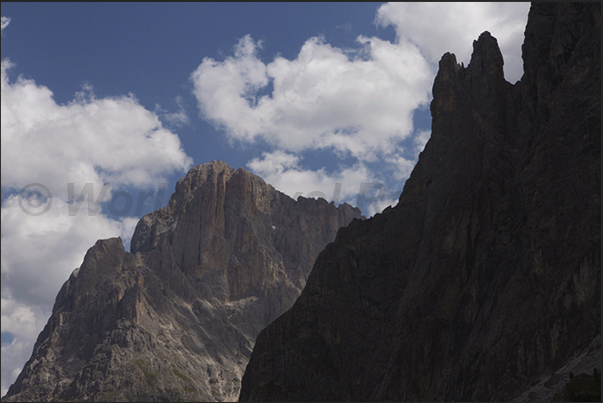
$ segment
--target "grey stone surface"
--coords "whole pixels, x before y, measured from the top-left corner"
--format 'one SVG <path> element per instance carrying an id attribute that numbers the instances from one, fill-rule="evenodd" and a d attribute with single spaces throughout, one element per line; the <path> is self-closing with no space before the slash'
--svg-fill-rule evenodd
<path id="1" fill-rule="evenodd" d="M 131 242 L 131 254 L 125 251 L 120 238 L 100 240 L 88 252 L 80 268 L 75 270 L 58 294 L 51 318 L 36 342 L 32 356 L 2 401 L 234 401 L 238 397 L 241 379 L 259 331 L 291 306 L 303 288 L 316 256 L 335 236 L 338 229 L 361 215 L 360 211 L 346 204 L 337 206 L 322 199 L 290 198 L 242 168 L 235 170 L 219 160 L 193 168 L 178 184 L 168 206 L 143 217 L 138 224 Z"/>

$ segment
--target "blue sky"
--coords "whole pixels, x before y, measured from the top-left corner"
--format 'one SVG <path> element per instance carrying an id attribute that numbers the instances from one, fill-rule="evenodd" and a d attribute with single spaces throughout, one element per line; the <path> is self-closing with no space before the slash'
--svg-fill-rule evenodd
<path id="1" fill-rule="evenodd" d="M 234 148 L 218 130 L 199 116 L 189 77 L 205 56 L 219 60 L 230 55 L 238 40 L 246 35 L 264 43 L 259 56 L 268 62 L 276 53 L 293 60 L 308 37 L 323 35 L 328 42 L 339 47 L 353 47 L 357 35 L 379 35 L 394 40 L 394 27 L 377 27 L 373 22 L 377 4 L 365 3 L 351 3 L 346 6 L 326 3 L 241 3 L 233 4 L 211 3 L 202 4 L 138 3 L 105 4 L 85 3 L 37 3 L 31 4 L 3 3 L 3 15 L 10 15 L 11 25 L 2 44 L 3 57 L 9 57 L 17 66 L 9 72 L 12 76 L 20 74 L 50 88 L 58 104 L 69 103 L 85 82 L 92 85 L 97 98 L 133 93 L 145 108 L 154 112 L 158 104 L 167 112 L 178 112 L 183 108 L 191 123 L 178 127 L 177 133 L 187 153 L 197 164 L 220 159 L 234 167 L 245 166 L 264 145 L 260 144 L 244 144 Z M 309 154 L 307 163 L 319 169 L 324 158 L 315 159 Z M 183 174 L 178 172 L 172 181 Z"/>
<path id="2" fill-rule="evenodd" d="M 234 168 L 243 167 L 263 177 L 269 183 L 291 196 L 324 197 L 339 203 L 358 205 L 367 217 L 395 203 L 429 135 L 431 89 L 442 53 L 449 52 L 468 65 L 473 41 L 486 29 L 497 38 L 505 59 L 505 77 L 514 84 L 522 75 L 521 48 L 529 3 L 20 3 L 2 2 L 2 396 L 19 373 L 51 311 L 57 291 L 96 240 L 120 235 L 127 246 L 139 217 L 167 203 L 177 181 L 194 165 L 221 159 Z M 374 203 L 358 203 L 361 184 L 368 184 Z M 72 203 L 81 195 L 83 203 Z"/>

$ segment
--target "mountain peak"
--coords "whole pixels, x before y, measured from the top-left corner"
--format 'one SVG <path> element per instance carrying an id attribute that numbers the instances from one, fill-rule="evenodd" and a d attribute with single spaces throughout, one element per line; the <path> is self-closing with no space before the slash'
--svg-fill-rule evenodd
<path id="1" fill-rule="evenodd" d="M 235 170 L 220 160 L 193 167 L 178 183 L 168 206 L 144 216 L 138 224 L 131 241 L 131 253 L 126 252 L 119 238 L 98 241 L 88 252 L 82 264 L 63 286 L 57 297 L 52 316 L 37 341 L 32 356 L 3 401 L 93 400 L 108 401 L 196 401 L 236 400 L 242 375 L 258 332 L 292 305 L 304 286 L 316 256 L 335 236 L 338 230 L 360 215 L 360 211 L 347 205 L 336 207 L 327 203 L 296 202 L 244 169 Z"/>
<path id="2" fill-rule="evenodd" d="M 484 74 L 484 73 L 502 78 L 504 78 L 503 63 L 504 65 L 503 57 L 496 39 L 488 31 L 484 31 L 477 40 L 473 42 L 473 51 L 468 68 L 469 74 L 475 75 Z"/>

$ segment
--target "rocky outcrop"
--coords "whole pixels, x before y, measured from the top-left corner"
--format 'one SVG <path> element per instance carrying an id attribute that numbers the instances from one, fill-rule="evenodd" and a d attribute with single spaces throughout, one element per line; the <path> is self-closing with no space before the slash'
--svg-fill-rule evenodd
<path id="1" fill-rule="evenodd" d="M 98 241 L 88 252 L 81 267 L 75 270 L 58 294 L 51 318 L 36 342 L 32 356 L 2 401 L 44 401 L 57 400 L 100 401 L 232 401 L 238 398 L 241 378 L 259 331 L 290 307 L 301 292 L 316 256 L 335 236 L 338 229 L 361 215 L 360 211 L 346 204 L 337 207 L 323 199 L 289 198 L 244 169 L 235 170 L 224 163 L 216 161 L 193 168 L 178 184 L 168 206 L 142 217 L 131 241 L 131 253 L 126 252 L 119 238 Z"/>
<path id="2" fill-rule="evenodd" d="M 601 310 L 601 56 L 600 3 L 538 3 L 531 6 L 523 49 L 525 75 L 515 86 L 504 80 L 503 60 L 495 38 L 485 31 L 475 43 L 470 64 L 465 68 L 457 63 L 454 54 L 443 55 L 433 87 L 432 134 L 396 205 L 366 221 L 352 221 L 318 257 L 302 293 L 293 307 L 260 333 L 242 382 L 240 401 L 498 401 L 539 398 L 545 395 L 522 393 L 572 364 L 577 358 L 600 354 Z M 580 361 L 585 371 L 591 371 L 600 360 Z"/>

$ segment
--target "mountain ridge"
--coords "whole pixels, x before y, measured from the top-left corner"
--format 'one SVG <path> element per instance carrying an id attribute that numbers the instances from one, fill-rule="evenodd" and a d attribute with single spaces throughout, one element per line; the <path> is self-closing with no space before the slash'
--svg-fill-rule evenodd
<path id="1" fill-rule="evenodd" d="M 235 400 L 238 395 L 240 380 L 258 332 L 292 304 L 304 285 L 315 256 L 335 235 L 340 226 L 361 215 L 359 210 L 346 204 L 337 206 L 324 200 L 292 199 L 242 168 L 235 170 L 220 160 L 192 168 L 179 182 L 167 206 L 145 216 L 139 222 L 130 243 L 131 252 L 126 252 L 120 238 L 100 240 L 88 251 L 81 266 L 73 272 L 58 294 L 51 318 L 39 336 L 30 359 L 2 401 L 82 400 L 86 401 Z"/>

